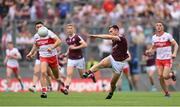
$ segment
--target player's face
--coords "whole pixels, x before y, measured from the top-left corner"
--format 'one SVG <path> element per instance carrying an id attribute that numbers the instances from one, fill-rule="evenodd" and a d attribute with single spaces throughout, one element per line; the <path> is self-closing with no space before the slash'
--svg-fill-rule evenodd
<path id="1" fill-rule="evenodd" d="M 67 35 L 73 35 L 75 32 L 75 28 L 72 26 L 68 26 L 67 25 L 66 30 Z"/>
<path id="2" fill-rule="evenodd" d="M 9 48 L 7 49 L 12 49 L 13 48 L 13 44 L 12 43 L 8 43 L 7 47 Z"/>
<path id="3" fill-rule="evenodd" d="M 162 23 L 156 23 L 155 27 L 157 32 L 159 32 L 164 30 L 164 27 Z"/>
<path id="4" fill-rule="evenodd" d="M 37 32 L 39 28 L 45 25 L 41 24 L 37 24 L 35 27 L 35 28 Z"/>
<path id="5" fill-rule="evenodd" d="M 110 28 L 109 30 L 109 34 L 112 35 L 117 35 L 117 30 L 113 29 L 115 28 Z"/>

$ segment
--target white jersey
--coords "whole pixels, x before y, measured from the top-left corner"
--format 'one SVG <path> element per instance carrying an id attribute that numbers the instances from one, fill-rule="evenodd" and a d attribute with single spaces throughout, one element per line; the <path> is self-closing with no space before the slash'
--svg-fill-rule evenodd
<path id="1" fill-rule="evenodd" d="M 164 34 L 160 36 L 158 36 L 154 35 L 152 39 L 152 42 L 153 44 L 156 48 L 156 59 L 164 60 L 165 59 L 171 59 L 172 52 L 171 41 L 173 41 L 174 40 L 171 34 L 164 32 Z"/>
<path id="2" fill-rule="evenodd" d="M 19 56 L 21 59 L 21 55 L 17 48 L 12 48 L 14 49 L 9 50 L 11 49 L 6 49 L 6 54 L 7 58 L 9 56 Z M 7 62 L 7 66 L 12 67 L 19 67 L 19 63 L 18 63 L 17 59 L 15 59 L 11 58 L 13 59 L 8 59 Z"/>
<path id="3" fill-rule="evenodd" d="M 40 57 L 51 57 L 57 55 L 57 50 L 56 49 L 52 49 L 52 50 L 50 53 L 48 50 L 49 47 L 53 47 L 51 46 L 55 43 L 54 38 L 58 36 L 52 32 L 53 31 L 48 30 L 48 35 L 45 37 L 41 37 L 36 33 L 34 36 L 35 43 L 39 48 L 39 53 Z"/>

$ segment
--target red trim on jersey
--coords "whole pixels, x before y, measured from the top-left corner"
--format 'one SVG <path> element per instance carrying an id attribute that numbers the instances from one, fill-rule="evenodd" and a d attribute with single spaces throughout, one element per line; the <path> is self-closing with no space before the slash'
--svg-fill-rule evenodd
<path id="1" fill-rule="evenodd" d="M 36 41 L 37 46 L 47 45 L 52 44 L 56 43 L 55 42 L 55 40 L 51 38 L 47 38 L 49 39 L 41 39 Z"/>
<path id="2" fill-rule="evenodd" d="M 156 47 L 157 48 L 164 47 L 171 46 L 171 42 L 169 41 L 165 41 L 167 42 L 156 42 L 154 43 Z"/>

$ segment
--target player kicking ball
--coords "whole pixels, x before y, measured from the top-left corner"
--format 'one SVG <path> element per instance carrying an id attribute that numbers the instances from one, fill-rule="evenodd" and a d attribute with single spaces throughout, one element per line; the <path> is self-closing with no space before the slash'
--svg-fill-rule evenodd
<path id="1" fill-rule="evenodd" d="M 125 63 L 127 59 L 129 56 L 127 52 L 128 47 L 127 46 L 127 41 L 125 37 L 123 35 L 119 34 L 119 27 L 116 25 L 114 25 L 109 27 L 109 34 L 96 35 L 92 35 L 89 37 L 95 38 L 99 38 L 112 40 L 113 44 L 112 45 L 112 53 L 108 56 L 103 59 L 97 64 L 96 64 L 89 69 L 91 70 L 89 70 L 82 75 L 86 78 L 93 75 L 94 77 L 94 72 L 99 71 L 100 68 L 113 68 L 113 76 L 110 85 L 110 91 L 106 99 L 111 99 L 116 88 L 116 84 L 120 76 L 125 65 Z"/>

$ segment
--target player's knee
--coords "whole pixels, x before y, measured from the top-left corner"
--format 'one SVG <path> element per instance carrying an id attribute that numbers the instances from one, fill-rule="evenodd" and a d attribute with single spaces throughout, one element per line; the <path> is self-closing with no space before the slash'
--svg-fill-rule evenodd
<path id="1" fill-rule="evenodd" d="M 115 87 L 115 85 L 116 83 L 112 81 L 111 84 L 110 82 L 111 87 Z"/>
<path id="2" fill-rule="evenodd" d="M 167 75 L 163 75 L 164 80 L 165 79 L 169 79 L 169 76 Z"/>

